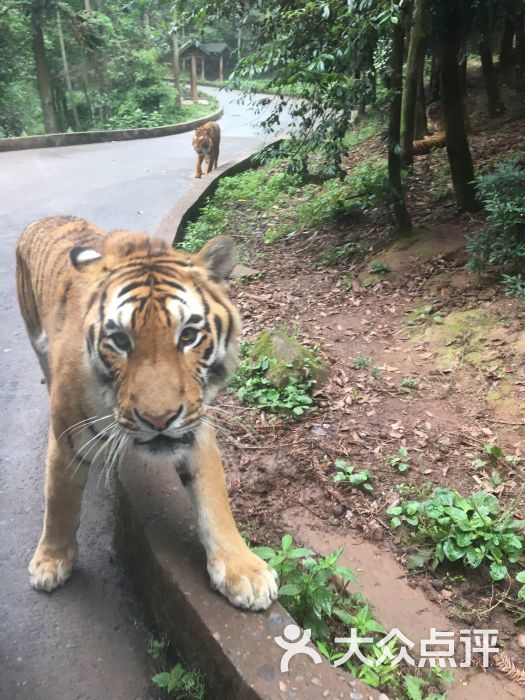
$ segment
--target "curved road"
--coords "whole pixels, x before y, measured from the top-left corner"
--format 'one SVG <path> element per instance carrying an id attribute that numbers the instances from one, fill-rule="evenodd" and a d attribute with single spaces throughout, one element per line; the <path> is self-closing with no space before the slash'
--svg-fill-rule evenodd
<path id="1" fill-rule="evenodd" d="M 0 399 L 3 406 L 0 439 L 0 700 L 132 700 L 153 697 L 150 681 L 152 670 L 147 654 L 148 634 L 141 624 L 141 612 L 123 572 L 114 562 L 112 546 L 113 517 L 111 496 L 93 473 L 86 489 L 82 522 L 79 534 L 80 562 L 67 585 L 51 594 L 33 592 L 28 583 L 27 565 L 42 528 L 44 463 L 47 438 L 47 394 L 38 365 L 27 340 L 16 302 L 14 245 L 19 234 L 30 221 L 45 216 L 64 214 L 80 215 L 105 228 L 124 228 L 152 233 L 176 200 L 191 187 L 194 161 L 190 133 L 155 139 L 0 153 L 0 229 L 2 252 L 0 259 Z M 237 94 L 206 90 L 217 95 L 224 107 L 220 164 L 247 149 L 263 143 L 268 138 L 254 125 L 257 117 L 249 107 L 236 104 Z"/>

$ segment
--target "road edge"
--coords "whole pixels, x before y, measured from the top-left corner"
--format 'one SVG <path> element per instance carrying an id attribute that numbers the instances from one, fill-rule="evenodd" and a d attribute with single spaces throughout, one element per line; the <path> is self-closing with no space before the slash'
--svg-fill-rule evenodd
<path id="1" fill-rule="evenodd" d="M 0 152 L 9 152 L 21 150 L 79 145 L 150 138 L 155 138 L 183 133 L 193 130 L 210 121 L 218 121 L 223 115 L 223 108 L 221 104 L 218 110 L 198 119 L 164 126 L 130 129 L 107 130 L 38 135 L 19 137 L 11 137 L 0 139 Z"/>
<path id="2" fill-rule="evenodd" d="M 120 559 L 130 575 L 148 618 L 186 667 L 199 669 L 204 676 L 209 697 L 219 700 L 289 700 L 296 698 L 307 700 L 347 698 L 354 700 L 385 700 L 386 696 L 351 678 L 347 672 L 332 667 L 326 659 L 316 663 L 304 653 L 292 657 L 287 673 L 280 670 L 284 651 L 275 641 L 275 637 L 285 635 L 284 628 L 295 622 L 279 603 L 274 603 L 267 611 L 254 613 L 236 609 L 209 587 L 204 551 L 198 540 L 195 517 L 188 497 L 174 469 L 169 464 L 146 468 L 139 458 L 129 456 L 116 482 L 116 514 L 115 545 Z"/>
<path id="3" fill-rule="evenodd" d="M 155 232 L 154 236 L 164 240 L 172 246 L 183 241 L 186 227 L 191 222 L 195 220 L 207 199 L 215 190 L 219 181 L 224 177 L 235 175 L 257 166 L 255 157 L 268 148 L 278 144 L 288 139 L 284 136 L 269 139 L 261 146 L 246 150 L 238 156 L 225 163 L 207 175 L 196 181 L 195 185 L 184 195 L 180 198 L 162 219 Z"/>

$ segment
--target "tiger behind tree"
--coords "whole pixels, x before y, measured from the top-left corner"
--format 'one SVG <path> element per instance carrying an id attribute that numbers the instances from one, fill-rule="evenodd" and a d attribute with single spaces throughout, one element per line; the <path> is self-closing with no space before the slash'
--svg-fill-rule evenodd
<path id="1" fill-rule="evenodd" d="M 276 573 L 251 552 L 238 533 L 229 504 L 222 465 L 213 428 L 204 417 L 209 404 L 236 368 L 240 327 L 239 315 L 227 296 L 224 283 L 235 263 L 235 246 L 229 237 L 214 238 L 195 256 L 176 251 L 162 241 L 126 231 L 107 233 L 83 220 L 70 217 L 56 217 L 33 222 L 24 230 L 17 244 L 17 294 L 27 330 L 48 384 L 51 408 L 45 489 L 46 505 L 43 532 L 29 567 L 31 586 L 49 592 L 69 579 L 77 553 L 76 531 L 79 525 L 82 494 L 90 466 L 110 470 L 129 452 L 139 453 L 143 463 L 170 459 L 188 489 L 197 512 L 200 537 L 207 553 L 207 565 L 212 583 L 234 605 L 255 610 L 267 608 L 277 595 Z"/>
<path id="2" fill-rule="evenodd" d="M 195 178 L 200 178 L 202 175 L 202 166 L 204 161 L 207 161 L 207 168 L 206 173 L 209 174 L 213 169 L 217 167 L 219 154 L 220 140 L 220 126 L 215 122 L 211 121 L 196 129 L 192 138 L 192 145 L 197 154 Z"/>

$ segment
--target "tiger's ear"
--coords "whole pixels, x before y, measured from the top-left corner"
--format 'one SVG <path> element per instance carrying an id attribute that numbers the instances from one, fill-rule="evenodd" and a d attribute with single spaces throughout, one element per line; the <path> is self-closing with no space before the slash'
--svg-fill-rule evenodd
<path id="1" fill-rule="evenodd" d="M 72 264 L 77 270 L 81 271 L 91 263 L 98 260 L 102 257 L 100 253 L 94 249 L 80 246 L 76 246 L 70 250 L 70 259 Z"/>
<path id="2" fill-rule="evenodd" d="M 221 282 L 229 277 L 237 261 L 236 247 L 232 238 L 227 236 L 218 236 L 206 243 L 196 256 L 196 261 L 198 265 L 204 267 L 208 271 L 210 278 L 217 282 Z"/>

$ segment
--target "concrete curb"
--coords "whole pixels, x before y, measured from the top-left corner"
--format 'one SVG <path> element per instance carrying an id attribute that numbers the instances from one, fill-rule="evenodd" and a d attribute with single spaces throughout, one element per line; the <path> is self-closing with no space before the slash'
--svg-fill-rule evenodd
<path id="1" fill-rule="evenodd" d="M 274 641 L 293 620 L 278 603 L 263 613 L 244 612 L 234 608 L 221 596 L 209 588 L 203 549 L 197 539 L 191 505 L 174 469 L 167 465 L 146 469 L 139 459 L 128 459 L 117 483 L 117 523 L 115 538 L 117 549 L 129 569 L 148 612 L 160 630 L 186 664 L 198 666 L 204 674 L 209 698 L 217 700 L 336 700 L 343 698 L 350 700 L 379 700 L 379 693 L 351 679 L 349 675 L 330 666 L 326 660 L 317 665 L 306 655 L 298 655 L 291 660 L 289 672 L 280 672 L 280 662 L 284 652 Z"/>
<path id="2" fill-rule="evenodd" d="M 186 194 L 182 196 L 163 218 L 156 230 L 155 236 L 163 239 L 172 245 L 179 243 L 183 240 L 187 224 L 195 220 L 206 200 L 215 190 L 220 179 L 226 176 L 234 175 L 249 169 L 254 166 L 254 157 L 264 149 L 284 141 L 287 137 L 275 137 L 267 141 L 263 146 L 247 150 L 237 157 L 225 163 L 210 174 L 196 181 L 196 183 Z"/>
<path id="3" fill-rule="evenodd" d="M 209 121 L 219 120 L 223 114 L 223 108 L 208 115 L 195 120 L 160 127 L 80 132 L 56 134 L 50 134 L 22 137 L 13 137 L 0 139 L 0 152 L 38 148 L 57 147 L 105 142 L 131 140 L 167 136 L 191 131 Z"/>

